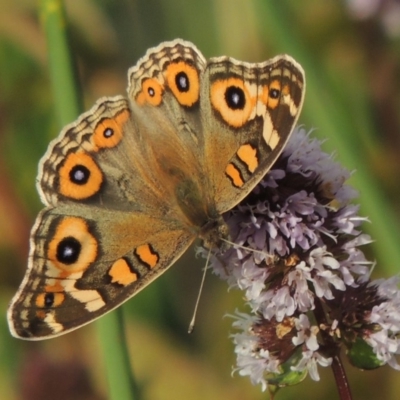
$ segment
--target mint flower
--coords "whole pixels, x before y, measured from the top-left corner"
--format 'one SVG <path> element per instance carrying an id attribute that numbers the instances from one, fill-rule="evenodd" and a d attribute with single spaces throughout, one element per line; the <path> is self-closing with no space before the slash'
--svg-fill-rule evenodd
<path id="1" fill-rule="evenodd" d="M 283 153 L 266 176 L 247 198 L 233 210 L 225 214 L 224 218 L 229 227 L 232 240 L 240 246 L 212 254 L 210 263 L 214 273 L 227 281 L 230 287 L 242 290 L 250 313 L 235 312 L 233 327 L 238 331 L 232 335 L 237 357 L 236 371 L 243 376 L 249 376 L 252 384 L 261 384 L 262 390 L 266 390 L 269 384 L 282 386 L 300 382 L 308 373 L 313 380 L 319 380 L 318 367 L 330 366 L 338 357 L 340 348 L 345 345 L 350 360 L 354 365 L 364 369 L 377 367 L 387 363 L 396 369 L 400 369 L 395 357 L 400 351 L 400 297 L 397 279 L 370 281 L 370 270 L 374 264 L 366 259 L 360 247 L 371 242 L 370 237 L 361 231 L 361 224 L 368 219 L 358 215 L 358 206 L 351 203 L 358 194 L 345 183 L 351 174 L 320 149 L 320 141 L 313 139 L 302 128 L 297 128 Z"/>

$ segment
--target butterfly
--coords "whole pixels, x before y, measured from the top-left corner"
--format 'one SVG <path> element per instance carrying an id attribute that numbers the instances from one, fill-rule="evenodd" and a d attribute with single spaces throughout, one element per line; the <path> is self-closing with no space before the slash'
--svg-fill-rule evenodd
<path id="1" fill-rule="evenodd" d="M 224 56 L 206 60 L 192 43 L 178 39 L 150 49 L 128 72 L 127 96 L 102 97 L 92 108 L 62 130 L 59 136 L 51 142 L 39 165 L 38 190 L 45 207 L 39 214 L 31 231 L 28 267 L 24 278 L 8 309 L 8 323 L 12 335 L 22 339 L 37 340 L 59 336 L 86 324 L 112 310 L 136 294 L 168 269 L 186 250 L 199 237 L 209 249 L 221 249 L 229 238 L 229 232 L 222 216 L 245 198 L 271 167 L 287 143 L 302 107 L 305 90 L 305 78 L 303 68 L 289 55 L 281 55 L 261 63 L 246 63 Z"/>

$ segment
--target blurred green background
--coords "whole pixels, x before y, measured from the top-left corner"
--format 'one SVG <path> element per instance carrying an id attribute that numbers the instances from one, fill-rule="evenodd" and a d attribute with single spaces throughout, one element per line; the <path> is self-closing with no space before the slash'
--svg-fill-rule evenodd
<path id="1" fill-rule="evenodd" d="M 400 182 L 397 174 L 400 169 L 400 7 L 399 1 L 359 0 L 290 0 L 204 0 L 200 1 L 170 0 L 70 0 L 65 2 L 72 44 L 81 83 L 85 109 L 89 108 L 98 97 L 126 93 L 126 72 L 149 47 L 177 37 L 194 42 L 206 57 L 226 54 L 245 61 L 261 61 L 280 53 L 289 53 L 304 66 L 308 84 L 305 107 L 299 121 L 321 138 L 327 138 L 324 148 L 351 170 L 357 170 L 350 182 L 359 190 L 363 215 L 368 215 L 373 223 L 364 226 L 377 242 L 366 250 L 370 259 L 378 261 L 373 276 L 380 277 L 398 273 L 399 248 Z M 37 164 L 49 142 L 59 131 L 50 84 L 45 40 L 40 23 L 37 3 L 27 0 L 0 0 L 0 314 L 0 397 L 5 400 L 28 399 L 107 399 L 107 386 L 95 323 L 63 337 L 43 342 L 24 342 L 10 337 L 5 318 L 7 304 L 17 288 L 25 272 L 30 228 L 41 206 L 35 187 Z M 124 306 L 132 365 L 146 399 L 264 399 L 269 396 L 251 385 L 248 379 L 231 374 L 235 359 L 229 335 L 231 320 L 222 316 L 242 306 L 241 292 L 227 292 L 226 284 L 209 274 L 201 301 L 196 328 L 192 336 L 186 333 L 199 286 L 203 259 L 196 260 L 190 251 L 169 272 Z M 354 399 L 399 399 L 400 376 L 388 366 L 372 372 L 361 372 L 346 364 Z M 333 377 L 329 369 L 320 369 L 321 381 L 317 383 L 310 380 L 281 392 L 277 399 L 337 399 Z"/>

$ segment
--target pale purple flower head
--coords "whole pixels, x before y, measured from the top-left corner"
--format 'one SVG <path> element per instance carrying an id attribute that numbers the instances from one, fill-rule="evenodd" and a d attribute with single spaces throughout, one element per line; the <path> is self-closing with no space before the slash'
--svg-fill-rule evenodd
<path id="1" fill-rule="evenodd" d="M 346 346 L 352 363 L 363 368 L 376 367 L 386 363 L 400 370 L 395 357 L 400 351 L 400 298 L 397 279 L 370 282 L 371 262 L 367 261 L 359 246 L 372 242 L 369 236 L 361 232 L 361 224 L 368 219 L 358 216 L 358 206 L 350 203 L 358 194 L 345 182 L 351 174 L 320 149 L 321 142 L 312 138 L 302 128 L 296 128 L 283 153 L 266 176 L 247 198 L 234 209 L 223 216 L 230 229 L 232 241 L 241 246 L 212 254 L 211 265 L 213 271 L 228 282 L 229 286 L 243 291 L 247 303 L 250 307 L 250 315 L 236 312 L 233 327 L 240 331 L 232 335 L 237 357 L 236 371 L 241 375 L 248 375 L 254 384 L 260 383 L 264 391 L 269 383 L 281 384 L 288 371 L 297 376 L 294 380 L 300 381 L 309 373 L 312 379 L 319 380 L 318 366 L 330 366 L 333 357 L 341 346 Z M 366 346 L 374 361 L 372 366 L 360 357 L 359 345 Z"/>

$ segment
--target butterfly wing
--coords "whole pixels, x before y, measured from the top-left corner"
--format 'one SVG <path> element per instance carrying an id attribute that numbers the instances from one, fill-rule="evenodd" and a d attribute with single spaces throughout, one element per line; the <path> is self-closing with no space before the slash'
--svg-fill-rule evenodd
<path id="1" fill-rule="evenodd" d="M 137 141 L 146 160 L 153 160 L 157 177 L 169 193 L 170 197 L 175 199 L 184 219 L 198 232 L 209 218 L 209 205 L 214 203 L 206 189 L 208 178 L 204 170 L 203 150 L 206 133 L 203 128 L 203 111 L 200 106 L 201 88 L 206 61 L 193 44 L 178 39 L 149 50 L 136 66 L 130 69 L 128 73 L 129 82 L 128 95 L 137 125 Z"/>
<path id="2" fill-rule="evenodd" d="M 31 234 L 31 247 L 27 272 L 19 290 L 12 301 L 8 313 L 9 326 L 13 335 L 22 339 L 39 340 L 53 337 L 66 333 L 90 322 L 120 305 L 141 290 L 164 272 L 187 248 L 193 240 L 195 236 L 182 229 L 180 225 L 174 226 L 170 220 L 164 221 L 140 212 L 109 210 L 102 207 L 82 205 L 63 204 L 53 208 L 46 208 L 38 216 Z"/>
<path id="3" fill-rule="evenodd" d="M 146 160 L 136 141 L 136 123 L 128 101 L 121 96 L 110 98 L 102 98 L 89 111 L 84 113 L 73 123 L 65 127 L 57 138 L 51 142 L 47 151 L 40 163 L 38 177 L 38 190 L 42 200 L 47 205 L 53 206 L 63 203 L 94 205 L 101 206 L 109 209 L 128 210 L 138 210 L 149 213 L 161 214 L 162 205 L 169 200 L 159 183 L 149 172 L 154 168 L 151 163 L 152 159 Z"/>
<path id="4" fill-rule="evenodd" d="M 303 69 L 297 62 L 287 55 L 282 55 L 262 63 L 256 64 L 243 63 L 228 57 L 211 58 L 204 72 L 201 99 L 201 105 L 205 140 L 204 147 L 205 173 L 209 179 L 208 191 L 214 195 L 216 207 L 219 213 L 227 212 L 249 193 L 271 167 L 283 149 L 288 140 L 300 113 L 303 102 L 305 89 L 305 79 Z"/>

